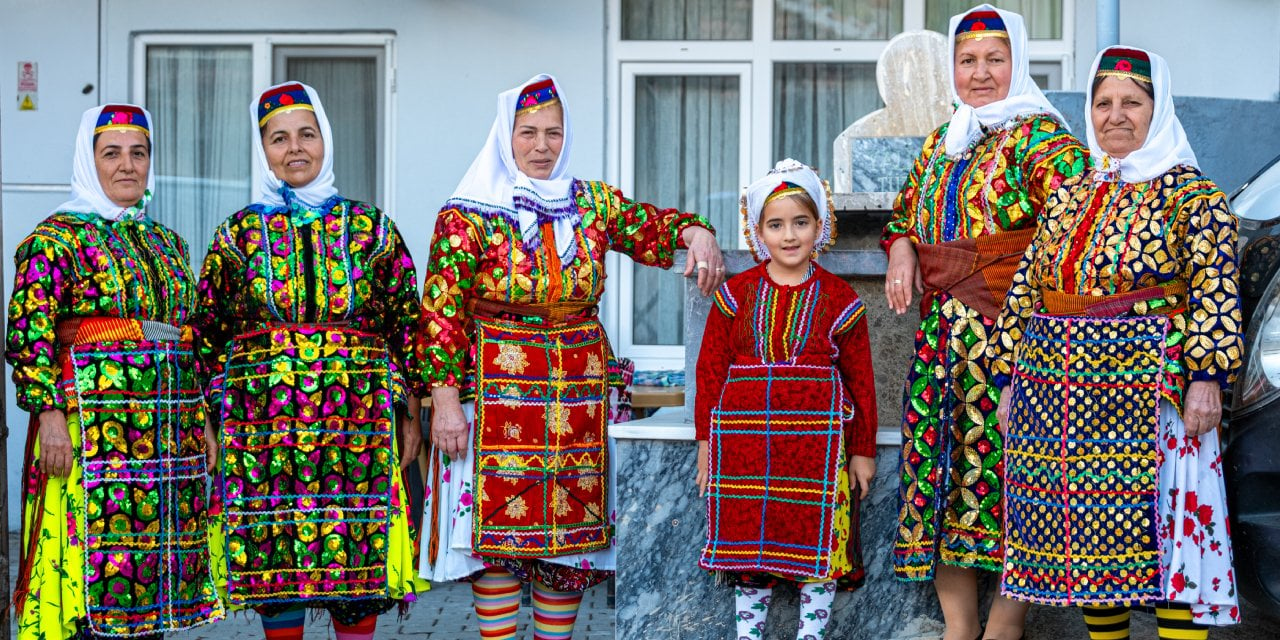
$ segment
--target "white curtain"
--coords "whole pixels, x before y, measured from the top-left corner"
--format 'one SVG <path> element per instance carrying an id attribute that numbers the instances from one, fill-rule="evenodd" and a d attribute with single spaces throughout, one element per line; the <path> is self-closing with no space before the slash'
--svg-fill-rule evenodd
<path id="1" fill-rule="evenodd" d="M 774 38 L 780 40 L 887 40 L 902 31 L 903 11 L 903 0 L 774 0 Z"/>
<path id="2" fill-rule="evenodd" d="M 874 63 L 776 63 L 774 67 L 773 100 L 773 159 L 794 158 L 812 166 L 827 180 L 833 179 L 833 142 L 842 131 L 857 119 L 883 106 L 876 85 Z"/>
<path id="3" fill-rule="evenodd" d="M 749 40 L 751 36 L 751 22 L 752 0 L 622 0 L 621 8 L 622 40 Z"/>
<path id="4" fill-rule="evenodd" d="M 226 217 L 250 202 L 250 144 L 251 126 L 246 108 L 252 98 L 251 48 L 244 46 L 151 46 L 147 48 L 146 105 L 153 115 L 156 195 L 148 211 L 153 218 L 170 227 L 190 243 L 193 269 L 199 272 L 214 229 Z"/>
<path id="5" fill-rule="evenodd" d="M 1001 0 L 990 2 L 1001 9 L 1014 12 L 1023 16 L 1029 39 L 1058 39 L 1062 37 L 1062 0 Z M 950 17 L 965 11 L 980 3 L 980 0 L 927 0 L 926 5 L 926 28 L 946 34 Z"/>
<path id="6" fill-rule="evenodd" d="M 279 80 L 296 80 L 312 86 L 319 93 L 332 127 L 335 148 L 334 167 L 337 188 L 344 197 L 377 205 L 381 194 L 379 188 L 379 123 L 382 118 L 378 110 L 379 92 L 377 57 L 304 57 L 291 55 L 287 58 L 286 77 Z"/>
<path id="7" fill-rule="evenodd" d="M 636 78 L 635 148 L 627 151 L 635 157 L 634 198 L 661 207 L 673 207 L 706 215 L 717 229 L 722 249 L 737 248 L 738 219 L 740 124 L 740 84 L 738 76 L 640 76 Z M 670 272 L 635 265 L 632 309 L 633 343 L 647 345 L 683 345 L 683 284 L 680 276 Z"/>

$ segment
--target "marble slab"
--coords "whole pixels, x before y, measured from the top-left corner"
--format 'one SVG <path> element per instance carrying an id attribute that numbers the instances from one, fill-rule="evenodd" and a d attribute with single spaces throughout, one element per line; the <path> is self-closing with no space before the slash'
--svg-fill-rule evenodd
<path id="1" fill-rule="evenodd" d="M 850 141 L 852 188 L 854 192 L 897 192 L 902 188 L 915 160 L 920 153 L 924 141 L 924 137 L 882 137 L 880 138 L 856 138 Z"/>
<path id="2" fill-rule="evenodd" d="M 697 567 L 697 559 L 706 538 L 706 504 L 693 487 L 695 443 L 648 440 L 617 440 L 618 473 L 618 571 L 616 581 L 616 638 L 724 639 L 734 636 L 732 591 L 729 587 L 717 586 L 709 574 Z M 828 637 L 855 640 L 899 640 L 936 637 L 942 633 L 941 615 L 930 583 L 901 583 L 892 577 L 890 552 L 897 513 L 897 448 L 880 447 L 877 458 L 878 474 L 871 495 L 862 508 L 862 537 L 868 580 L 860 591 L 838 593 Z M 765 638 L 794 638 L 799 611 L 794 588 L 779 587 L 768 620 Z"/>

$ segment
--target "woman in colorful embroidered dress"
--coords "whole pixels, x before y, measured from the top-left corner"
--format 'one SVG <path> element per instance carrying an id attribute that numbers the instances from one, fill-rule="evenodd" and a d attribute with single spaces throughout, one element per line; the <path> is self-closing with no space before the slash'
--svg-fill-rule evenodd
<path id="1" fill-rule="evenodd" d="M 195 284 L 186 242 L 145 214 L 152 192 L 150 114 L 135 105 L 105 105 L 84 112 L 76 142 L 71 200 L 55 209 L 20 245 L 15 256 L 16 276 L 10 305 L 6 356 L 14 371 L 18 406 L 31 414 L 25 462 L 22 555 L 15 595 L 19 638 L 44 640 L 109 637 L 153 637 L 223 618 L 223 610 L 211 576 L 205 495 L 207 478 L 204 405 L 195 376 L 191 332 L 186 323 L 194 300 Z"/>
<path id="2" fill-rule="evenodd" d="M 214 551 L 219 582 L 231 607 L 257 609 L 269 639 L 302 638 L 305 608 L 328 608 L 340 638 L 369 638 L 376 628 L 376 616 L 427 587 L 416 575 L 402 470 L 420 448 L 421 432 L 416 419 L 419 376 L 412 373 L 412 337 L 419 315 L 414 264 L 393 222 L 374 206 L 341 197 L 334 185 L 332 135 L 321 101 L 312 88 L 291 81 L 268 89 L 249 106 L 256 131 L 255 156 L 261 170 L 258 201 L 228 218 L 215 231 L 199 284 L 195 317 L 201 370 L 210 404 L 218 409 L 221 458 L 212 502 L 221 509 L 215 519 Z"/>
<path id="3" fill-rule="evenodd" d="M 728 280 L 718 291 L 706 325 L 698 361 L 695 421 L 698 443 L 697 481 L 701 493 L 708 496 L 709 538 L 698 563 L 734 586 L 738 639 L 764 638 L 766 614 L 774 585 L 781 581 L 795 582 L 801 591 L 798 639 L 825 637 L 836 590 L 860 588 L 864 577 L 858 534 L 858 506 L 875 474 L 875 434 L 877 423 L 873 372 L 863 304 L 849 284 L 821 268 L 812 258 L 834 244 L 834 209 L 827 184 L 810 168 L 788 158 L 743 191 L 742 211 L 752 253 L 761 264 Z"/>
<path id="4" fill-rule="evenodd" d="M 1085 152 L 1028 74 L 1027 34 L 1020 15 L 982 5 L 951 19 L 954 115 L 928 138 L 896 202 L 881 242 L 890 256 L 885 288 L 890 307 L 901 315 L 910 308 L 914 290 L 924 293 L 915 355 L 908 370 L 904 398 L 899 525 L 893 552 L 895 573 L 901 580 L 933 580 L 947 624 L 946 640 L 970 640 L 980 634 L 976 570 L 999 571 L 1002 554 L 1001 472 L 1002 446 L 995 414 L 998 388 L 989 383 L 983 350 L 1011 276 L 1050 194 L 1063 180 L 1083 170 Z M 988 638 L 1019 638 L 1026 608 L 997 597 L 988 622 Z"/>
<path id="5" fill-rule="evenodd" d="M 572 131 L 564 90 L 550 76 L 542 75 L 497 96 L 498 111 L 485 146 L 437 217 L 423 300 L 423 327 L 417 350 L 433 400 L 432 442 L 436 446 L 424 520 L 431 528 L 421 566 L 422 576 L 437 580 L 470 579 L 483 638 L 514 638 L 521 580 L 532 583 L 536 637 L 570 637 L 583 591 L 612 573 L 612 484 L 606 430 L 606 368 L 611 352 L 595 311 L 604 287 L 604 254 L 612 248 L 645 265 L 670 267 L 678 245 L 689 247 L 686 275 L 697 269 L 699 286 L 709 295 L 723 280 L 722 259 L 707 222 L 699 216 L 632 201 L 607 184 L 572 178 L 568 170 Z"/>
<path id="6" fill-rule="evenodd" d="M 1174 110 L 1167 66 L 1161 56 L 1139 49 L 1111 47 L 1096 57 L 1087 101 L 1092 125 L 1087 136 L 1094 168 L 1064 183 L 1049 201 L 1046 221 L 1022 260 L 989 348 L 1001 386 L 1000 417 L 1007 430 L 1007 543 L 1001 591 L 1016 599 L 1062 605 L 1083 605 L 1094 638 L 1128 638 L 1128 603 L 1171 603 L 1158 611 L 1161 629 L 1180 629 L 1178 638 L 1208 637 L 1204 624 L 1232 624 L 1238 619 L 1217 429 L 1221 419 L 1221 395 L 1241 362 L 1242 344 L 1236 253 L 1237 225 L 1222 192 L 1202 174 Z"/>

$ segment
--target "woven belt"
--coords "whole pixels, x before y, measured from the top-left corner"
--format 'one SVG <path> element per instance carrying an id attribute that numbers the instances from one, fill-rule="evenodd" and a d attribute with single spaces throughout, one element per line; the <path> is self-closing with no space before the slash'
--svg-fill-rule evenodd
<path id="1" fill-rule="evenodd" d="M 547 324 L 561 324 L 570 319 L 581 319 L 597 316 L 598 308 L 594 303 L 578 302 L 569 302 L 527 305 L 507 303 L 479 298 L 472 303 L 472 312 L 477 316 L 496 319 L 508 319 L 537 318 Z"/>
<path id="2" fill-rule="evenodd" d="M 1135 304 L 1169 297 L 1184 298 L 1188 289 L 1185 281 L 1176 280 L 1163 285 L 1150 287 L 1124 293 L 1102 296 L 1093 296 L 1069 294 L 1055 291 L 1042 291 L 1042 306 L 1049 315 L 1076 316 L 1115 317 L 1131 313 Z M 1182 310 L 1181 306 L 1168 305 L 1151 311 L 1150 315 L 1172 315 Z"/>

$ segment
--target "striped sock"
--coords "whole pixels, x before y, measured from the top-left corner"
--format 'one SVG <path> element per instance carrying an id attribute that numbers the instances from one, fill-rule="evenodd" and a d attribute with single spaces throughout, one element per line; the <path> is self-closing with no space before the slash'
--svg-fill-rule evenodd
<path id="1" fill-rule="evenodd" d="M 333 620 L 333 624 L 335 633 L 335 640 L 372 640 L 377 627 L 377 614 L 370 614 L 363 619 L 349 626 L 341 624 L 337 620 Z"/>
<path id="2" fill-rule="evenodd" d="M 1107 605 L 1101 606 L 1086 606 L 1081 607 L 1091 640 L 1128 640 L 1130 636 L 1130 608 L 1126 606 Z"/>
<path id="3" fill-rule="evenodd" d="M 472 582 L 473 601 L 480 629 L 480 637 L 485 640 L 510 640 L 516 638 L 517 628 L 517 620 L 520 604 L 520 581 L 511 573 L 503 569 L 489 568 L 479 577 Z"/>
<path id="4" fill-rule="evenodd" d="M 581 601 L 583 597 L 583 592 L 562 592 L 553 590 L 535 580 L 532 584 L 532 594 L 535 640 L 569 640 L 572 636 Z"/>
<path id="5" fill-rule="evenodd" d="M 260 615 L 261 620 L 266 640 L 302 640 L 303 636 L 306 610 L 300 607 L 286 611 L 274 616 Z"/>
<path id="6" fill-rule="evenodd" d="M 1155 606 L 1155 613 L 1157 621 L 1158 636 L 1159 640 L 1206 640 L 1208 636 L 1208 627 L 1194 623 L 1190 606 L 1184 603 L 1162 603 Z"/>

